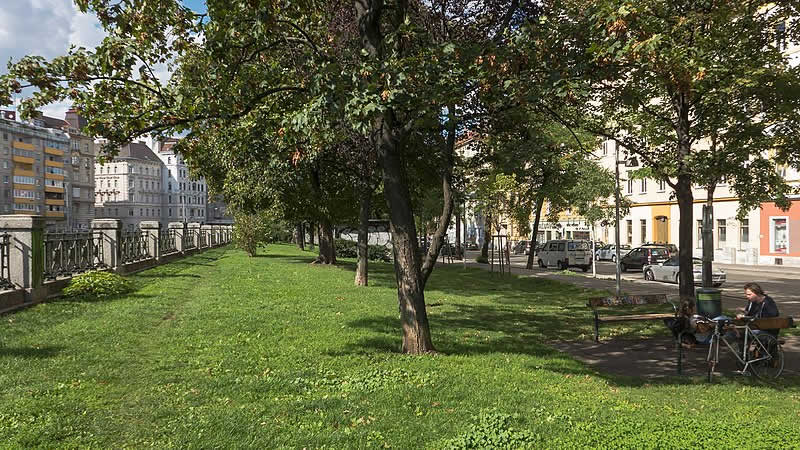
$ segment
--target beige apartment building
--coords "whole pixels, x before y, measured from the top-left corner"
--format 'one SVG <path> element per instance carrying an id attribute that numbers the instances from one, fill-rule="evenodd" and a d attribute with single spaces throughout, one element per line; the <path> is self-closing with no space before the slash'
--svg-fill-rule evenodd
<path id="1" fill-rule="evenodd" d="M 46 219 L 47 228 L 51 230 L 67 230 L 71 226 L 67 192 L 71 184 L 70 143 L 70 136 L 60 129 L 48 128 L 44 120 L 40 118 L 28 123 L 16 121 L 13 113 L 4 112 L 0 122 L 0 176 L 2 180 L 3 191 L 0 200 L 0 211 L 5 214 L 43 215 Z"/>
<path id="2" fill-rule="evenodd" d="M 162 191 L 162 173 L 164 165 L 156 154 L 143 142 L 134 142 L 121 147 L 117 156 L 112 160 L 104 164 L 95 164 L 95 206 L 98 218 L 116 218 L 122 221 L 123 229 L 130 231 L 136 229 L 141 221 L 159 221 L 164 223 L 164 201 Z"/>

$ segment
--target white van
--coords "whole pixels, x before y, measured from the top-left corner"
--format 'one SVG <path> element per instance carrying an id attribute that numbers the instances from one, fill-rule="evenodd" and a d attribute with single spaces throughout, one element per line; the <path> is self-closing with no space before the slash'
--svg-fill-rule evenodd
<path id="1" fill-rule="evenodd" d="M 585 273 L 591 266 L 592 259 L 591 250 L 591 242 L 582 240 L 549 240 L 538 254 L 538 263 L 540 267 L 545 268 L 549 266 L 554 266 L 562 270 L 572 267 L 580 267 Z"/>

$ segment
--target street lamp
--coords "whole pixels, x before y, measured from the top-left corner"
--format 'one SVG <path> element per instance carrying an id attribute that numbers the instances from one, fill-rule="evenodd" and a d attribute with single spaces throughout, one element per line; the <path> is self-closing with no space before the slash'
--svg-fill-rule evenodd
<path id="1" fill-rule="evenodd" d="M 624 160 L 619 160 L 619 146 L 618 142 L 615 142 L 615 179 L 616 183 L 615 196 L 615 253 L 616 257 L 615 266 L 616 277 L 615 292 L 617 298 L 621 297 L 620 246 L 620 206 L 619 208 L 620 200 L 620 184 L 619 165 L 623 164 L 627 167 L 634 167 L 638 166 L 638 162 L 635 157 Z"/>

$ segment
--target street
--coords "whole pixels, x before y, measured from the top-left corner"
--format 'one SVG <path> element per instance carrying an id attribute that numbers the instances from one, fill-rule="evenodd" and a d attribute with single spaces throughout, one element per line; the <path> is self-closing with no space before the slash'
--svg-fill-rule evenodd
<path id="1" fill-rule="evenodd" d="M 714 267 L 724 270 L 727 275 L 727 282 L 720 288 L 723 292 L 723 309 L 733 309 L 745 304 L 742 287 L 748 281 L 758 282 L 763 288 L 777 303 L 782 316 L 800 317 L 800 268 L 781 266 L 757 266 L 722 264 L 715 264 Z M 578 268 L 569 268 L 582 278 L 577 280 L 575 275 L 562 276 L 556 268 L 541 269 L 534 262 L 534 269 L 524 270 L 527 259 L 527 255 L 511 255 L 511 264 L 515 273 L 556 278 L 589 287 L 614 291 L 615 265 L 610 261 L 599 261 L 596 265 L 597 278 L 592 278 L 592 269 L 585 273 Z M 678 295 L 678 284 L 645 281 L 641 271 L 622 272 L 623 291 L 633 293 L 657 292 Z M 477 252 L 468 252 L 468 260 L 472 266 Z"/>

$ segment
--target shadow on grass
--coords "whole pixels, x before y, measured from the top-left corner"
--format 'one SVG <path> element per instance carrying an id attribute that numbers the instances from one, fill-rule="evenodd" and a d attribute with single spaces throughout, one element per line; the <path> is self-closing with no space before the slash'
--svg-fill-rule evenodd
<path id="1" fill-rule="evenodd" d="M 199 275 L 195 274 L 173 273 L 166 273 L 152 274 L 144 273 L 137 276 L 139 278 L 168 278 L 172 277 L 177 278 L 204 278 Z"/>
<path id="2" fill-rule="evenodd" d="M 0 346 L 0 358 L 5 357 L 16 357 L 30 359 L 40 359 L 53 357 L 60 353 L 65 348 L 61 346 L 24 347 L 8 347 Z"/>

